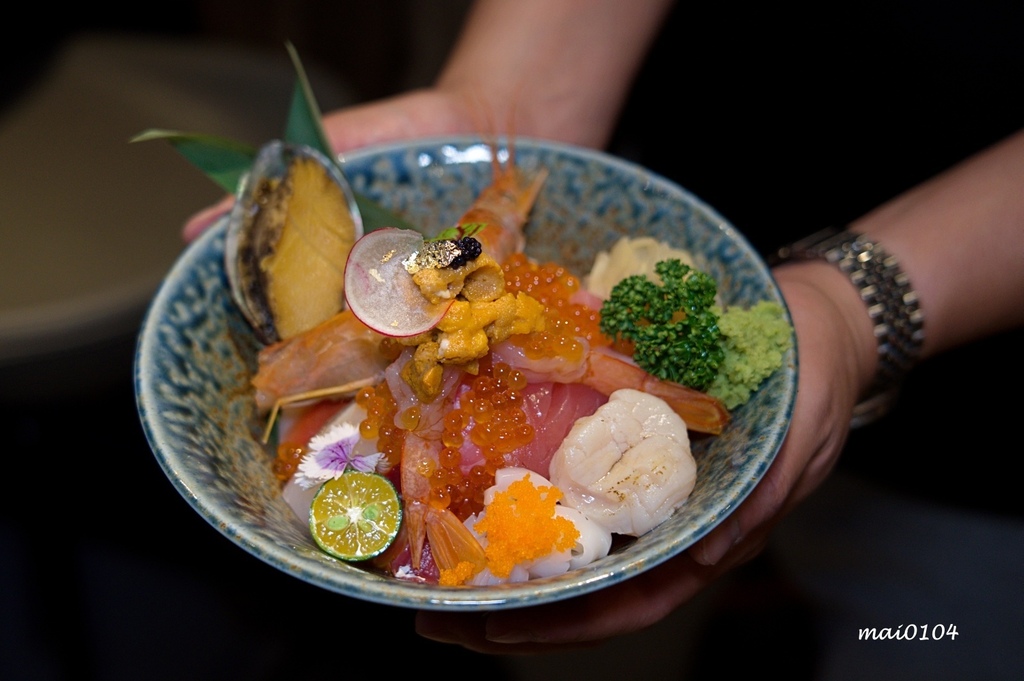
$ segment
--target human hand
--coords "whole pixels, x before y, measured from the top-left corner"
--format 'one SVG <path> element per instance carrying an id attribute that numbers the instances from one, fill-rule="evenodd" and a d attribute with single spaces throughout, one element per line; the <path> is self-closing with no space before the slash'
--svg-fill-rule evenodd
<path id="1" fill-rule="evenodd" d="M 334 150 L 339 153 L 365 146 L 421 136 L 464 133 L 487 129 L 485 112 L 458 91 L 433 88 L 413 91 L 388 98 L 340 109 L 323 116 L 323 127 Z M 199 211 L 188 218 L 183 227 L 183 239 L 190 243 L 230 209 L 234 201 L 234 195 L 227 195 L 215 204 Z"/>
<path id="2" fill-rule="evenodd" d="M 841 273 L 826 263 L 803 263 L 780 270 L 777 277 L 791 311 L 798 339 L 800 368 L 797 398 L 790 429 L 774 463 L 747 499 L 719 526 L 683 554 L 620 584 L 579 598 L 531 608 L 476 614 L 424 611 L 417 613 L 417 632 L 439 642 L 454 643 L 474 651 L 493 654 L 527 654 L 562 651 L 598 645 L 606 639 L 644 629 L 667 616 L 723 574 L 756 556 L 766 545 L 770 531 L 797 504 L 819 486 L 833 466 L 846 439 L 855 398 L 872 369 L 873 347 L 863 344 L 861 318 L 868 319 L 859 300 Z M 855 358 L 866 358 L 866 365 Z"/>

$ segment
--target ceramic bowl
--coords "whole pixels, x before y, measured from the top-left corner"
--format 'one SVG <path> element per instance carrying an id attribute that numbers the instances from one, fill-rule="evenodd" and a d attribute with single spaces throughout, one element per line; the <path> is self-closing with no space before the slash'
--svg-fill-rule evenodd
<path id="1" fill-rule="evenodd" d="M 797 370 L 795 349 L 786 354 L 784 365 L 767 380 L 748 403 L 734 411 L 731 423 L 720 436 L 698 440 L 693 447 L 698 466 L 696 486 L 687 502 L 660 526 L 586 567 L 555 577 L 492 587 L 442 587 L 394 579 L 330 557 L 315 546 L 306 524 L 286 504 L 270 466 L 274 453 L 260 442 L 264 423 L 256 414 L 249 384 L 260 345 L 232 301 L 223 266 L 225 226 L 223 219 L 187 248 L 170 271 L 149 308 L 138 339 L 135 372 L 138 413 L 154 454 L 169 480 L 191 507 L 227 538 L 258 559 L 323 589 L 368 601 L 419 609 L 480 610 L 530 606 L 570 598 L 620 583 L 679 554 L 719 524 L 751 492 L 773 460 L 787 430 L 795 398 Z M 515 162 L 526 167 L 546 167 L 550 173 L 527 226 L 527 253 L 539 260 L 561 262 L 582 276 L 598 253 L 624 235 L 650 235 L 691 251 L 718 281 L 720 294 L 727 303 L 748 305 L 764 299 L 784 303 L 766 265 L 741 234 L 716 211 L 679 186 L 635 164 L 597 151 L 521 138 L 514 143 Z M 476 137 L 419 140 L 356 151 L 343 156 L 344 170 L 353 188 L 433 233 L 453 223 L 492 177 L 492 146 Z M 509 147 L 498 145 L 498 158 L 507 160 Z"/>

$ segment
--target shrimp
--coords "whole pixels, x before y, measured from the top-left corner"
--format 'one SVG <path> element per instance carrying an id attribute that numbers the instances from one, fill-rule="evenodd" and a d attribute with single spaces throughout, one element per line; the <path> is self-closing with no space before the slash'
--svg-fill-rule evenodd
<path id="1" fill-rule="evenodd" d="M 431 488 L 429 476 L 438 466 L 441 444 L 424 433 L 411 432 L 406 438 L 401 460 L 401 484 L 408 517 L 408 537 L 413 569 L 419 568 L 424 540 L 428 538 L 434 559 L 441 570 L 453 570 L 461 563 L 470 562 L 478 572 L 485 564 L 483 549 L 477 540 L 452 511 L 432 505 L 429 498 Z M 492 149 L 493 179 L 456 223 L 456 227 L 463 228 L 472 224 L 483 224 L 484 228 L 474 234 L 484 251 L 499 263 L 525 246 L 524 227 L 531 209 L 547 176 L 547 170 L 542 170 L 530 176 L 515 165 L 513 153 L 507 164 L 501 165 L 496 149 Z"/>
<path id="2" fill-rule="evenodd" d="M 619 389 L 630 388 L 660 398 L 669 405 L 674 412 L 682 418 L 688 429 L 696 432 L 715 435 L 721 434 L 730 419 L 730 413 L 718 399 L 708 394 L 677 383 L 660 379 L 650 374 L 631 361 L 607 349 L 597 348 L 587 356 L 585 373 L 581 382 L 609 396 Z"/>
<path id="3" fill-rule="evenodd" d="M 578 338 L 581 350 L 571 355 L 554 355 L 537 360 L 527 358 L 523 345 L 518 341 L 510 339 L 491 347 L 492 360 L 506 363 L 522 372 L 530 382 L 547 381 L 566 383 L 580 383 L 609 396 L 618 389 L 629 388 L 645 392 L 662 399 L 684 420 L 688 429 L 695 432 L 716 435 L 721 433 L 730 420 L 729 412 L 719 400 L 707 394 L 677 383 L 659 379 L 645 371 L 627 357 L 608 348 L 593 346 Z"/>
<path id="4" fill-rule="evenodd" d="M 380 352 L 380 342 L 384 337 L 364 325 L 348 310 L 344 310 L 313 328 L 290 338 L 263 348 L 258 355 L 259 369 L 251 381 L 254 388 L 257 407 L 260 413 L 265 413 L 285 401 L 316 397 L 319 391 L 328 391 L 338 394 L 356 391 L 363 386 L 379 383 L 391 361 Z"/>
<path id="5" fill-rule="evenodd" d="M 431 553 L 439 570 L 454 570 L 462 563 L 470 563 L 477 573 L 486 565 L 484 549 L 476 538 L 456 515 L 448 508 L 440 508 L 430 503 L 429 496 L 431 487 L 429 477 L 437 469 L 441 445 L 439 440 L 429 440 L 414 432 L 407 435 L 403 451 L 400 477 L 403 498 L 405 505 L 406 538 L 409 544 L 411 567 L 417 571 L 421 565 L 424 542 L 429 540 Z"/>
<path id="6" fill-rule="evenodd" d="M 500 263 L 513 254 L 522 251 L 525 245 L 524 225 L 548 173 L 546 169 L 542 169 L 531 176 L 515 165 L 513 152 L 510 146 L 510 160 L 505 166 L 500 163 L 496 148 L 492 149 L 493 181 L 478 196 L 474 203 L 457 221 L 456 226 L 461 228 L 471 224 L 482 224 L 487 226 L 474 235 L 484 249 L 494 260 Z"/>

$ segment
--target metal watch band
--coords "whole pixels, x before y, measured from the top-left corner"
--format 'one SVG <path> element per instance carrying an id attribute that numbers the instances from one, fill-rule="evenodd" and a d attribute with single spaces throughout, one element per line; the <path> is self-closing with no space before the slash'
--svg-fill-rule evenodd
<path id="1" fill-rule="evenodd" d="M 885 413 L 892 406 L 903 378 L 918 360 L 924 336 L 923 314 L 919 306 L 918 297 L 895 259 L 878 244 L 864 236 L 843 229 L 829 228 L 779 250 L 771 260 L 772 264 L 798 259 L 823 259 L 834 264 L 847 275 L 859 292 L 873 323 L 878 351 L 878 366 L 873 385 L 867 398 L 857 405 L 852 426 L 856 427 L 870 422 Z"/>

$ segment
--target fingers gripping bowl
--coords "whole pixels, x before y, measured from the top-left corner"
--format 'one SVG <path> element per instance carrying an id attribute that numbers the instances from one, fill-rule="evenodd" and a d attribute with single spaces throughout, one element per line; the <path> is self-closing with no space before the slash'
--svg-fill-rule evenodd
<path id="1" fill-rule="evenodd" d="M 745 405 L 737 408 L 723 434 L 693 441 L 698 477 L 689 499 L 667 520 L 639 538 L 618 545 L 609 556 L 559 576 L 485 587 L 445 587 L 394 579 L 336 559 L 321 551 L 285 500 L 270 466 L 274 452 L 261 442 L 265 421 L 257 413 L 250 385 L 261 344 L 234 304 L 224 270 L 225 224 L 222 220 L 184 251 L 153 300 L 140 333 L 135 370 L 138 411 L 148 439 L 161 468 L 193 509 L 233 542 L 270 565 L 327 590 L 370 601 L 413 608 L 463 610 L 522 607 L 569 598 L 613 585 L 674 557 L 712 530 L 749 494 L 771 464 L 787 430 L 796 394 L 796 349 Z M 552 143 L 521 139 L 514 144 L 515 163 L 526 168 L 544 168 L 549 173 L 526 226 L 526 253 L 538 260 L 559 262 L 581 275 L 589 270 L 597 253 L 610 248 L 621 236 L 649 235 L 691 252 L 718 282 L 720 296 L 729 304 L 751 305 L 763 299 L 785 304 L 766 266 L 742 236 L 715 211 L 679 187 L 635 165 L 599 152 Z M 491 146 L 477 138 L 425 139 L 357 151 L 345 156 L 344 171 L 354 190 L 375 200 L 435 234 L 454 222 L 492 178 Z"/>

